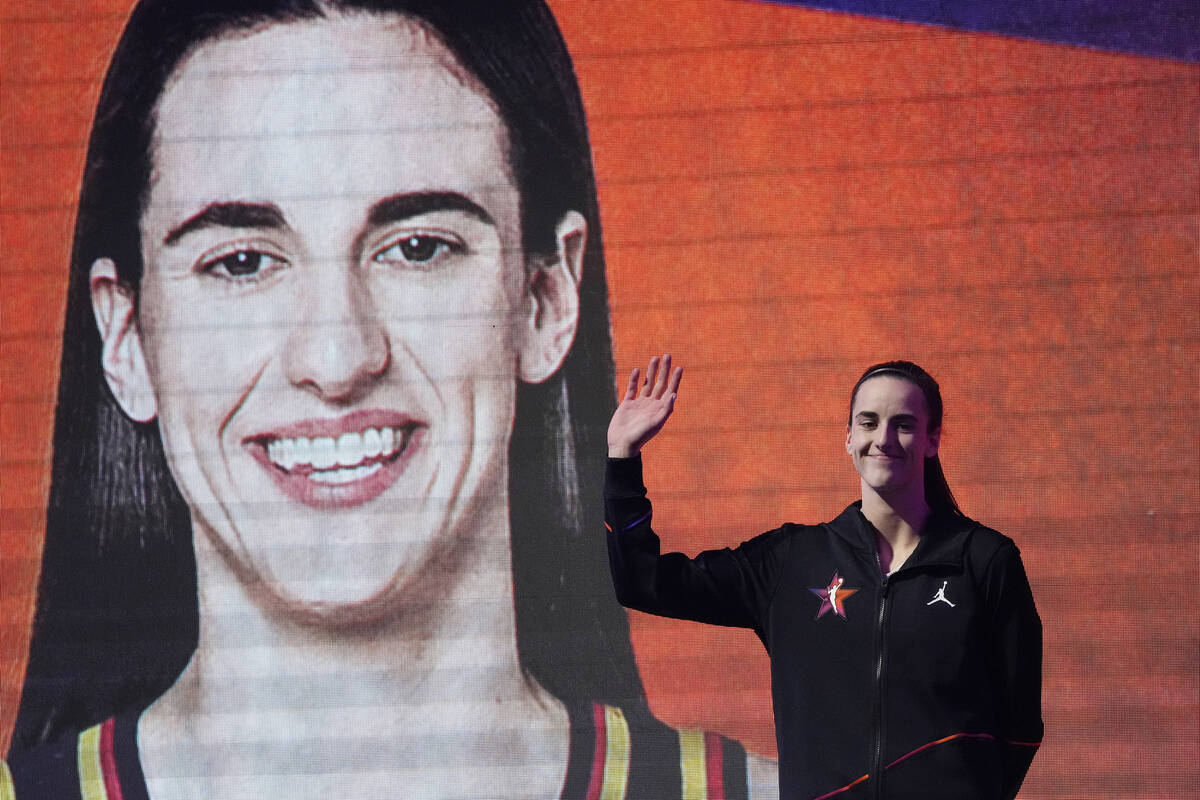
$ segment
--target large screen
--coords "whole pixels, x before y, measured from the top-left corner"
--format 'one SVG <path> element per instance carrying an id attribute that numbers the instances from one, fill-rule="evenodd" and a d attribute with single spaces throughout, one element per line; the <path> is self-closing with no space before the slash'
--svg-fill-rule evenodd
<path id="1" fill-rule="evenodd" d="M 599 493 L 606 419 L 630 370 L 667 351 L 686 369 L 673 419 L 643 455 L 663 547 L 690 552 L 733 545 L 783 523 L 829 521 L 858 496 L 859 482 L 844 448 L 850 388 L 866 365 L 895 358 L 917 361 L 940 381 L 946 404 L 941 461 L 963 511 L 1016 540 L 1044 623 L 1043 741 L 1021 798 L 1185 798 L 1200 784 L 1200 584 L 1197 355 L 1200 350 L 1200 70 L 1187 53 L 1120 52 L 1119 34 L 1090 46 L 760 1 L 550 2 L 578 78 L 594 170 L 518 168 L 496 108 L 540 102 L 535 93 L 481 102 L 479 80 L 412 28 L 388 34 L 421 43 L 417 57 L 380 53 L 361 18 L 328 40 L 232 36 L 227 51 L 191 50 L 150 101 L 151 134 L 93 119 L 132 2 L 42 3 L 7 2 L 3 12 L 0 405 L 0 753 L 17 735 L 39 594 L 102 593 L 112 608 L 201 592 L 200 610 L 154 618 L 138 630 L 174 626 L 169 658 L 138 638 L 127 663 L 178 672 L 205 636 L 262 635 L 236 667 L 261 670 L 230 714 L 266 738 L 288 709 L 256 705 L 255 693 L 312 702 L 267 676 L 272 663 L 339 671 L 346 688 L 379 681 L 393 647 L 407 669 L 434 663 L 437 692 L 389 707 L 444 786 L 496 787 L 528 778 L 437 760 L 457 740 L 440 721 L 478 715 L 518 666 L 538 690 L 503 707 L 506 730 L 537 730 L 538 694 L 638 705 L 672 728 L 717 733 L 767 761 L 776 757 L 767 654 L 752 632 L 624 613 L 608 593 Z M 319 278 L 286 289 L 290 267 L 347 260 L 403 263 L 406 275 L 383 289 Z M 463 181 L 482 192 L 424 192 L 417 206 L 379 201 L 393 156 L 439 187 Z M 69 659 L 90 670 L 89 632 L 76 613 L 48 625 L 67 642 L 45 658 L 45 693 Z M 344 688 L 342 726 L 313 739 L 357 753 L 373 709 L 352 707 L 370 693 Z M 105 692 L 104 715 L 152 700 L 172 679 L 126 677 L 139 686 Z M 370 122 L 359 100 L 399 73 L 417 88 Z M 55 526 L 91 543 L 58 551 L 52 589 L 43 574 L 43 543 Z M 127 179 L 86 156 L 104 135 L 111 152 L 137 147 Z M 559 194 L 594 206 L 551 218 L 537 242 L 529 222 Z M 162 550 L 162 538 L 189 554 L 166 575 L 130 554 Z M 108 558 L 131 569 L 134 601 L 93 572 Z M 260 476 L 267 463 L 329 472 L 326 483 Z M 267 620 L 293 614 L 289 635 L 225 611 L 258 604 Z M 245 203 L 218 203 L 223 181 L 246 181 Z M 144 210 L 126 241 L 115 218 L 126 205 Z M 125 502 L 154 507 L 156 524 L 129 522 Z M 456 282 L 438 262 L 468 264 L 475 283 Z M 71 318 L 87 321 L 92 345 L 75 347 Z M 85 393 L 108 411 L 65 414 Z M 160 277 L 129 270 L 128 261 L 167 264 Z M 63 730 L 96 721 L 57 710 Z M 349 216 L 356 202 L 372 226 L 356 233 Z M 105 456 L 66 458 L 87 439 Z M 51 496 L 91 467 L 86 488 Z M 393 219 L 417 220 L 387 242 Z M 255 230 L 229 246 L 217 232 Z M 514 253 L 537 266 L 523 282 Z M 586 163 L 588 141 L 563 146 Z"/>

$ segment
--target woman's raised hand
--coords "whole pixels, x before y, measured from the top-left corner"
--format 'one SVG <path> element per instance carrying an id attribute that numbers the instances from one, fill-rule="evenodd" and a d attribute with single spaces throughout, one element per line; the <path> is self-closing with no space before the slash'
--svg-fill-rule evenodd
<path id="1" fill-rule="evenodd" d="M 659 432 L 672 412 L 682 375 L 682 367 L 671 368 L 671 355 L 651 358 L 646 372 L 644 382 L 640 381 L 641 371 L 635 368 L 631 373 L 626 391 L 610 422 L 607 435 L 609 457 L 624 458 L 636 455 L 644 445 Z"/>

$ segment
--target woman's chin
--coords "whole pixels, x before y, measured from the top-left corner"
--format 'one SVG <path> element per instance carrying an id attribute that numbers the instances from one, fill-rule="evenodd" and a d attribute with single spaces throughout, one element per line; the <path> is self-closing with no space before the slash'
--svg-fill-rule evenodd
<path id="1" fill-rule="evenodd" d="M 307 586 L 300 592 L 265 583 L 259 585 L 254 593 L 272 615 L 303 625 L 335 629 L 342 628 L 370 627 L 381 624 L 405 613 L 405 606 L 398 597 L 397 580 L 355 586 L 348 586 L 343 583 L 328 588 Z"/>

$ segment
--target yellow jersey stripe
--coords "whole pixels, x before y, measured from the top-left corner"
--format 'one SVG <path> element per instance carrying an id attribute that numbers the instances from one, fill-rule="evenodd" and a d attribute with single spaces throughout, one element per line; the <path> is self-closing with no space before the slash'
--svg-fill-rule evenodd
<path id="1" fill-rule="evenodd" d="M 704 732 L 697 730 L 679 730 L 680 762 L 682 785 L 682 800 L 707 800 L 708 794 L 705 745 Z"/>
<path id="2" fill-rule="evenodd" d="M 108 800 L 103 773 L 100 750 L 101 725 L 96 725 L 80 733 L 78 739 L 78 769 L 80 780 L 81 796 L 83 800 Z"/>
<path id="3" fill-rule="evenodd" d="M 629 775 L 631 744 L 629 726 L 620 708 L 605 706 L 606 748 L 603 781 L 599 800 L 625 800 Z"/>
<path id="4" fill-rule="evenodd" d="M 0 759 L 0 800 L 15 800 L 15 789 L 10 771 L 6 763 Z"/>

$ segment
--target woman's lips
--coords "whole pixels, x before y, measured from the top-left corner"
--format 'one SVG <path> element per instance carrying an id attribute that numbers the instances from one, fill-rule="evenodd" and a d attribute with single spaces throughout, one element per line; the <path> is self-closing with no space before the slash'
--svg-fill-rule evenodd
<path id="1" fill-rule="evenodd" d="M 409 463 L 422 446 L 427 425 L 410 417 L 393 413 L 365 411 L 332 420 L 306 420 L 247 438 L 244 443 L 280 489 L 291 498 L 316 508 L 346 508 L 368 502 L 383 493 L 398 480 Z"/>

